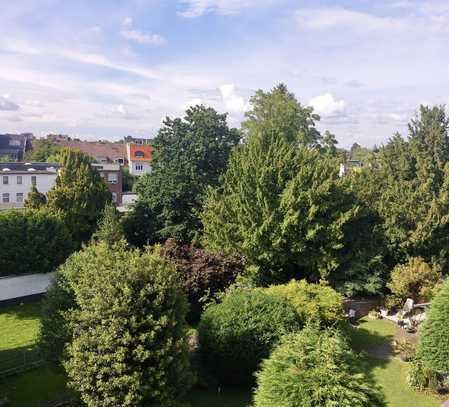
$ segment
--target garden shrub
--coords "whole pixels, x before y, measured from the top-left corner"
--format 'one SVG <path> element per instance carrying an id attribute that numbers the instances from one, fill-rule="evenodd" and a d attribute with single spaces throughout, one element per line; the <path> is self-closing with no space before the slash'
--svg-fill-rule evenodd
<path id="1" fill-rule="evenodd" d="M 268 357 L 272 348 L 284 334 L 301 328 L 302 324 L 293 307 L 287 300 L 270 295 L 258 290 L 231 290 L 223 298 L 222 302 L 208 307 L 203 314 L 198 328 L 200 345 L 200 353 L 203 363 L 213 369 L 216 376 L 220 381 L 233 382 L 251 381 L 253 373 L 262 359 Z"/>
<path id="2" fill-rule="evenodd" d="M 43 210 L 9 210 L 0 212 L 0 276 L 29 274 L 50 272 L 63 262 L 74 249 L 74 244 L 67 229 L 59 218 Z"/>
<path id="3" fill-rule="evenodd" d="M 187 304 L 184 294 L 179 286 L 177 274 L 174 267 L 153 253 L 127 250 L 124 241 L 110 247 L 105 241 L 86 248 L 70 259 L 63 272 L 71 275 L 70 285 L 75 303 L 65 314 L 70 327 L 70 338 L 64 363 L 71 387 L 79 392 L 84 403 L 90 407 L 104 407 L 148 405 L 160 407 L 174 407 L 189 387 L 188 348 L 185 319 Z"/>
<path id="4" fill-rule="evenodd" d="M 178 245 L 175 239 L 168 239 L 165 243 L 161 250 L 161 255 L 174 263 L 179 271 L 182 286 L 187 294 L 190 305 L 190 310 L 188 318 L 191 321 L 197 322 L 203 309 L 204 302 L 209 296 L 213 296 L 217 293 L 225 289 L 233 283 L 238 275 L 243 271 L 245 265 L 242 257 L 232 256 L 227 256 L 221 253 L 215 253 L 200 249 L 190 245 Z"/>
<path id="5" fill-rule="evenodd" d="M 254 407 L 367 407 L 384 405 L 379 391 L 358 368 L 358 361 L 340 332 L 333 329 L 321 330 L 316 326 L 309 325 L 300 332 L 287 335 L 273 351 L 270 357 L 262 362 L 261 370 L 256 374 L 257 380 L 257 387 L 254 397 Z"/>
<path id="6" fill-rule="evenodd" d="M 437 391 L 439 387 L 439 381 L 438 374 L 425 363 L 424 363 L 419 357 L 411 361 L 409 369 L 407 376 L 407 383 L 412 387 L 418 390 L 430 390 Z"/>
<path id="7" fill-rule="evenodd" d="M 428 264 L 420 257 L 410 257 L 407 263 L 397 265 L 393 270 L 391 274 L 391 278 L 387 285 L 392 294 L 387 299 L 387 304 L 390 308 L 403 305 L 407 298 L 411 298 L 416 302 L 427 302 L 431 300 L 435 293 L 440 287 L 440 283 L 442 276 L 441 272 L 438 266 L 433 266 Z"/>
<path id="8" fill-rule="evenodd" d="M 429 311 L 427 320 L 425 321 L 421 331 L 419 347 L 419 355 L 423 362 L 429 366 L 434 371 L 445 374 L 449 372 L 449 282 L 446 282 L 433 300 Z"/>
<path id="9" fill-rule="evenodd" d="M 297 281 L 293 280 L 287 284 L 281 285 L 274 285 L 262 290 L 269 294 L 284 298 L 291 303 L 299 316 L 301 321 L 305 322 L 312 319 L 318 320 L 324 326 L 328 327 L 333 326 L 341 322 L 345 319 L 343 309 L 343 296 L 329 286 L 324 284 L 317 284 L 309 283 L 304 280 Z"/>

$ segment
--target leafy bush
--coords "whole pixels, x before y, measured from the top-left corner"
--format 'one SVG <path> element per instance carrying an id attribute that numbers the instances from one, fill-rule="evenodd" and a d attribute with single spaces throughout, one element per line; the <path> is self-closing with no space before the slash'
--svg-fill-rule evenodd
<path id="1" fill-rule="evenodd" d="M 0 276 L 51 272 L 68 257 L 74 248 L 71 236 L 61 220 L 56 216 L 52 215 L 45 211 L 21 210 L 11 210 L 7 211 L 0 211 Z"/>
<path id="2" fill-rule="evenodd" d="M 411 257 L 406 264 L 400 264 L 395 267 L 391 274 L 391 279 L 387 286 L 393 294 L 386 300 L 389 307 L 397 306 L 403 304 L 407 298 L 411 298 L 416 302 L 425 302 L 430 301 L 434 294 L 440 287 L 439 283 L 442 277 L 440 269 L 436 266 L 432 266 L 427 263 L 420 257 Z"/>
<path id="3" fill-rule="evenodd" d="M 433 369 L 429 368 L 427 364 L 423 362 L 420 358 L 416 358 L 410 363 L 410 367 L 407 376 L 407 383 L 412 387 L 418 390 L 425 390 L 429 389 L 435 391 L 440 387 L 438 375 Z"/>
<path id="4" fill-rule="evenodd" d="M 47 344 L 58 338 L 58 333 L 66 338 L 67 348 L 64 365 L 68 374 L 70 385 L 81 394 L 81 398 L 87 406 L 134 406 L 138 405 L 173 406 L 189 387 L 188 354 L 185 319 L 187 304 L 181 289 L 174 268 L 158 256 L 148 252 L 128 251 L 123 241 L 110 247 L 104 241 L 86 248 L 72 256 L 58 272 L 58 278 L 49 299 L 53 305 L 61 307 L 53 315 L 59 325 L 47 336 Z M 43 327 L 44 334 L 51 325 L 47 322 Z"/>
<path id="5" fill-rule="evenodd" d="M 264 293 L 259 290 L 231 290 L 224 297 L 222 303 L 209 306 L 202 315 L 199 327 L 200 354 L 205 366 L 212 366 L 219 381 L 232 382 L 250 381 L 253 373 L 262 359 L 268 357 L 272 348 L 279 340 L 283 334 L 297 330 L 302 325 L 292 305 L 284 299 Z"/>
<path id="6" fill-rule="evenodd" d="M 434 371 L 441 373 L 449 373 L 449 285 L 448 281 L 441 289 L 432 302 L 428 317 L 422 328 L 419 347 L 419 354 L 423 361 Z"/>
<path id="7" fill-rule="evenodd" d="M 383 406 L 380 394 L 366 376 L 359 371 L 357 359 L 340 333 L 336 330 L 330 329 L 322 331 L 315 326 L 308 326 L 299 333 L 287 335 L 267 360 L 263 361 L 261 369 L 257 374 L 257 387 L 254 398 L 254 407 L 271 407 L 275 406 L 302 407 L 356 407 Z"/>
<path id="8" fill-rule="evenodd" d="M 297 281 L 293 280 L 287 284 L 281 285 L 274 285 L 262 290 L 271 295 L 283 298 L 290 302 L 299 316 L 300 320 L 304 323 L 310 319 L 319 320 L 322 325 L 327 327 L 335 325 L 344 320 L 344 314 L 342 306 L 343 302 L 343 297 L 328 285 L 308 283 L 304 280 Z"/>
<path id="9" fill-rule="evenodd" d="M 198 320 L 202 311 L 204 300 L 223 290 L 233 283 L 238 275 L 244 270 L 244 262 L 241 257 L 233 256 L 227 256 L 221 253 L 215 253 L 204 250 L 188 245 L 178 245 L 174 239 L 168 239 L 161 250 L 161 255 L 174 263 L 179 271 L 182 286 L 187 294 L 191 307 L 189 315 L 189 320 L 194 321 Z"/>

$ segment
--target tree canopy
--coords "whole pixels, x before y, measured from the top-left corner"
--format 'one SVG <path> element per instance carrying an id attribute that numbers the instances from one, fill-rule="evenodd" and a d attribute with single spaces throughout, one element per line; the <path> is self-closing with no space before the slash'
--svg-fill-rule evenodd
<path id="1" fill-rule="evenodd" d="M 60 155 L 60 159 L 61 169 L 56 179 L 55 186 L 49 191 L 47 206 L 53 212 L 60 215 L 71 232 L 75 240 L 79 244 L 88 241 L 96 228 L 98 220 L 101 216 L 106 203 L 111 201 L 111 195 L 106 184 L 97 171 L 92 167 L 90 158 L 82 152 L 69 149 L 64 149 Z"/>
<path id="2" fill-rule="evenodd" d="M 135 189 L 139 195 L 139 200 L 157 217 L 150 222 L 157 222 L 156 233 L 152 241 L 163 240 L 169 237 L 175 237 L 184 242 L 190 241 L 201 226 L 197 213 L 201 208 L 207 186 L 216 186 L 222 173 L 226 167 L 229 155 L 232 148 L 239 143 L 240 135 L 236 129 L 229 129 L 227 122 L 227 115 L 218 113 L 213 109 L 201 105 L 192 107 L 187 110 L 185 117 L 172 119 L 167 117 L 153 143 L 155 153 L 152 165 L 152 172 L 140 178 L 135 185 Z M 142 222 L 141 229 L 147 226 Z"/>

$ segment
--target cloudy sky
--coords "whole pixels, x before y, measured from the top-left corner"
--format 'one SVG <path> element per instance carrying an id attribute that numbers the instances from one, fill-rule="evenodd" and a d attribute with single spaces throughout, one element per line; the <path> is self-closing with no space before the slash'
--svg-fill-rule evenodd
<path id="1" fill-rule="evenodd" d="M 248 99 L 258 88 L 268 89 L 283 81 L 303 104 L 313 105 L 322 118 L 320 128 L 334 131 L 342 146 L 349 146 L 354 142 L 369 146 L 385 142 L 396 130 L 405 131 L 405 124 L 421 104 L 445 104 L 449 99 L 449 5 L 449 1 L 338 0 L 113 0 L 0 0 L 0 132 L 33 132 L 40 137 L 52 131 L 88 139 L 118 139 L 129 134 L 153 137 L 165 115 L 180 115 L 190 104 L 203 103 L 229 114 L 230 124 L 238 126 L 248 105 Z"/>

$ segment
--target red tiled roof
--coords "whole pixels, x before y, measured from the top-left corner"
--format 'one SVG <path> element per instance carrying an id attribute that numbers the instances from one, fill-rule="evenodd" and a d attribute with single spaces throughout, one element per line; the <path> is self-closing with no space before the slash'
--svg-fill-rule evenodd
<path id="1" fill-rule="evenodd" d="M 154 150 L 153 147 L 147 144 L 136 144 L 130 143 L 129 146 L 130 151 L 130 155 L 129 159 L 133 161 L 151 161 L 152 159 L 152 155 Z"/>
<path id="2" fill-rule="evenodd" d="M 105 157 L 111 161 L 113 161 L 118 158 L 126 159 L 126 146 L 124 143 L 112 142 L 95 142 L 76 140 L 54 140 L 53 143 L 61 146 L 80 150 L 93 158 L 101 157 Z"/>

